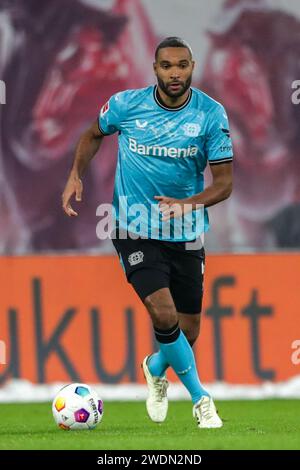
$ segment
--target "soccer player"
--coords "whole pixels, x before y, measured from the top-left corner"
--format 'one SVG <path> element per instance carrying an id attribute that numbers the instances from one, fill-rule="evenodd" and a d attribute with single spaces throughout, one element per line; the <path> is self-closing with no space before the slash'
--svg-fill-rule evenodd
<path id="1" fill-rule="evenodd" d="M 159 351 L 143 359 L 142 366 L 149 392 L 146 405 L 149 416 L 154 422 L 164 422 L 168 407 L 166 369 L 171 367 L 189 392 L 193 403 L 193 414 L 199 428 L 217 428 L 222 426 L 222 421 L 218 415 L 212 398 L 200 382 L 192 347 L 199 334 L 203 290 L 202 286 L 205 257 L 203 246 L 196 245 L 201 237 L 201 232 L 208 230 L 207 208 L 229 197 L 232 189 L 232 147 L 226 113 L 222 105 L 198 89 L 191 87 L 194 63 L 190 46 L 181 38 L 169 37 L 156 46 L 154 69 L 158 84 L 146 88 L 122 91 L 114 95 L 102 106 L 98 120 L 81 136 L 76 151 L 74 163 L 62 196 L 64 210 L 68 216 L 77 216 L 70 203 L 73 194 L 79 202 L 82 197 L 82 185 L 81 178 L 89 162 L 97 152 L 105 136 L 118 132 L 119 149 L 113 201 L 116 223 L 112 238 L 126 276 L 150 314 Z M 208 162 L 211 171 L 212 183 L 204 189 L 203 172 Z M 184 230 L 178 230 L 177 220 L 183 221 Z M 140 209 L 139 218 L 133 209 L 138 205 Z"/>

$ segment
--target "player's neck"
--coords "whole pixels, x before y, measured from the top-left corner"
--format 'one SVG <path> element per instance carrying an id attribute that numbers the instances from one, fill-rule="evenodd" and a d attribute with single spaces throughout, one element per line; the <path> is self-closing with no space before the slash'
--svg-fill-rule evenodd
<path id="1" fill-rule="evenodd" d="M 157 99 L 164 105 L 168 107 L 172 107 L 176 108 L 179 107 L 185 103 L 188 99 L 190 95 L 190 87 L 182 96 L 178 97 L 171 97 L 164 93 L 162 89 L 157 84 Z"/>

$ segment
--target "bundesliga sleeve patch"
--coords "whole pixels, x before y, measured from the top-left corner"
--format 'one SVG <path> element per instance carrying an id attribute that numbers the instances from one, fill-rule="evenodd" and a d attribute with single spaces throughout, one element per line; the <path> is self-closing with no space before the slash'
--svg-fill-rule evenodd
<path id="1" fill-rule="evenodd" d="M 102 107 L 100 113 L 101 117 L 103 117 L 105 113 L 109 110 L 109 101 L 107 101 Z"/>

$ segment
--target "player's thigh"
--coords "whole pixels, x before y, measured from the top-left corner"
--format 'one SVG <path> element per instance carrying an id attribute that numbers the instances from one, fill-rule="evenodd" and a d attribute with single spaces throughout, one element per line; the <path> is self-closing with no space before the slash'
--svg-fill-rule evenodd
<path id="1" fill-rule="evenodd" d="M 161 244 L 148 239 L 131 239 L 130 237 L 125 239 L 114 239 L 113 243 L 118 253 L 122 267 L 125 272 L 128 281 L 132 286 L 146 307 L 151 317 L 153 324 L 158 328 L 167 328 L 177 322 L 177 317 L 176 308 L 169 290 L 170 278 L 170 271 L 169 260 L 161 248 Z"/>
<path id="2" fill-rule="evenodd" d="M 193 315 L 200 314 L 202 309 L 203 285 L 205 255 L 204 250 L 200 250 L 194 253 L 181 252 L 174 256 L 173 255 L 170 279 L 170 290 L 176 306 L 177 312 Z M 191 319 L 189 323 L 193 323 Z"/>
<path id="3" fill-rule="evenodd" d="M 163 253 L 160 248 L 159 244 L 155 243 L 151 240 L 142 238 L 132 239 L 128 233 L 124 233 L 125 239 L 116 238 L 112 239 L 113 244 L 118 254 L 121 265 L 125 273 L 128 282 L 132 283 L 133 276 L 138 272 L 142 273 L 135 277 L 135 284 L 138 288 L 137 292 L 143 301 L 143 296 L 149 295 L 151 293 L 151 289 L 156 289 L 162 287 L 168 287 L 169 283 L 168 272 L 169 274 L 169 268 Z M 157 278 L 156 272 L 162 272 Z M 149 292 L 147 292 L 147 284 L 149 287 Z M 156 283 L 155 275 L 157 279 Z"/>

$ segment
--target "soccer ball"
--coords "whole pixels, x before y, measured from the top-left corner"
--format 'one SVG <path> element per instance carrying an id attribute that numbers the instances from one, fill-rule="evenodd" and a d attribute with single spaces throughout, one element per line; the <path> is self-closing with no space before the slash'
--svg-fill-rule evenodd
<path id="1" fill-rule="evenodd" d="M 103 402 L 93 390 L 88 385 L 80 383 L 74 383 L 65 386 L 58 392 L 53 401 L 52 406 L 53 417 L 56 423 L 61 429 L 68 430 L 94 429 L 101 421 L 103 416 Z"/>

